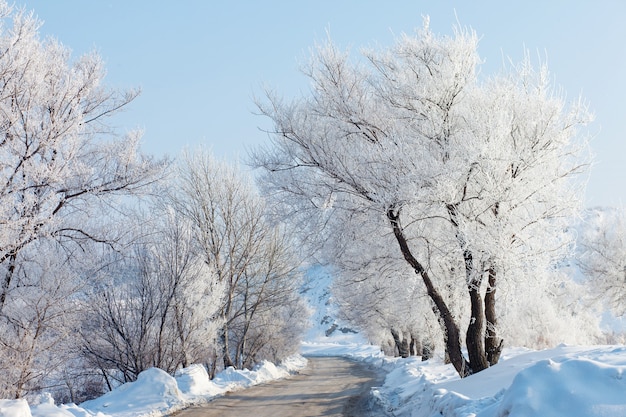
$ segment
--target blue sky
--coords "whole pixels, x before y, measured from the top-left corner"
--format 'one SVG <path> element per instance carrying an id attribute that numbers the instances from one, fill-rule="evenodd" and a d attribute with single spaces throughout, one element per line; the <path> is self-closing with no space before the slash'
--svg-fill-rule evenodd
<path id="1" fill-rule="evenodd" d="M 587 189 L 587 206 L 626 204 L 626 133 L 623 125 L 626 121 L 626 24 L 626 1 L 537 0 L 518 2 L 494 1 L 405 0 L 399 1 L 339 0 L 293 1 L 237 1 L 187 0 L 175 1 L 108 0 L 16 0 L 16 4 L 33 10 L 44 23 L 40 33 L 55 37 L 78 54 L 96 50 L 106 62 L 108 84 L 119 88 L 140 87 L 143 94 L 114 122 L 124 127 L 145 129 L 143 151 L 158 155 L 176 155 L 184 148 L 203 144 L 212 148 L 215 154 L 235 161 L 247 158 L 247 150 L 263 142 L 267 137 L 259 128 L 269 128 L 268 121 L 254 114 L 253 96 L 261 96 L 265 85 L 290 98 L 307 89 L 307 81 L 297 70 L 315 41 L 325 40 L 327 31 L 338 46 L 356 51 L 361 47 L 391 44 L 395 36 L 422 26 L 422 15 L 429 15 L 432 29 L 437 33 L 449 34 L 457 21 L 476 30 L 481 38 L 479 53 L 485 61 L 481 72 L 491 74 L 500 69 L 504 56 L 519 61 L 525 48 L 546 58 L 552 74 L 572 101 L 582 94 L 596 115 L 593 126 L 596 160 Z"/>

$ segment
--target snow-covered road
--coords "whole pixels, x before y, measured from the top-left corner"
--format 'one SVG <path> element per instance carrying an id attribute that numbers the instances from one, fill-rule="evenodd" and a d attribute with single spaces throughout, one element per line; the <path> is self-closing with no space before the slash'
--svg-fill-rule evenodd
<path id="1" fill-rule="evenodd" d="M 373 405 L 368 401 L 369 387 L 382 385 L 384 375 L 369 368 L 365 364 L 338 357 L 328 357 L 324 358 L 309 358 L 309 366 L 294 377 L 253 387 L 249 389 L 231 393 L 217 399 L 201 407 L 190 408 L 174 415 L 178 417 L 240 416 L 244 417 L 317 416 L 377 416 L 384 415 L 378 410 L 372 410 Z"/>

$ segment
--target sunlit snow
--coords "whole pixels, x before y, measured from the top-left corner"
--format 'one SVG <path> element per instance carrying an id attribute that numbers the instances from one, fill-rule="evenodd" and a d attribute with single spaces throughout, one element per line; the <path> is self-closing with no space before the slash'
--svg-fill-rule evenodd
<path id="1" fill-rule="evenodd" d="M 334 318 L 327 288 L 328 276 L 318 281 L 311 279 L 305 294 L 313 305 L 315 323 L 302 347 L 302 354 L 317 356 L 344 356 L 362 361 L 369 366 L 382 368 L 387 374 L 384 386 L 372 388 L 372 395 L 394 416 L 428 417 L 433 416 L 460 417 L 607 417 L 626 416 L 626 346 L 557 346 L 549 350 L 505 349 L 500 364 L 461 380 L 454 369 L 437 358 L 422 362 L 419 357 L 405 359 L 385 357 L 376 346 L 366 343 L 359 334 L 338 331 L 326 336 L 329 326 L 342 327 Z M 78 405 L 54 405 L 50 396 L 44 395 L 29 405 L 25 400 L 0 400 L 0 416 L 15 417 L 132 417 L 164 415 L 193 404 L 205 403 L 229 391 L 243 389 L 259 383 L 289 376 L 307 364 L 303 356 L 294 356 L 279 366 L 265 362 L 253 370 L 238 371 L 230 368 L 210 380 L 204 368 L 198 364 L 178 371 L 174 377 L 158 369 L 150 369 L 141 374 L 137 381 L 123 385 L 100 398 Z"/>

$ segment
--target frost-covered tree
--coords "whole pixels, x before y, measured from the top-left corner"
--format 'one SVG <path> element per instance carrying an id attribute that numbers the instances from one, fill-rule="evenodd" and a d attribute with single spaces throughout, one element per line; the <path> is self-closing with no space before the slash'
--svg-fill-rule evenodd
<path id="1" fill-rule="evenodd" d="M 134 381 L 141 372 L 151 367 L 157 367 L 171 373 L 177 369 L 196 363 L 210 364 L 216 345 L 216 336 L 220 323 L 218 312 L 223 297 L 224 289 L 211 267 L 204 261 L 204 257 L 194 238 L 193 227 L 186 219 L 171 210 L 160 210 L 155 206 L 150 211 L 152 218 L 139 221 L 137 229 L 151 231 L 132 242 L 129 251 L 109 253 L 108 261 L 99 271 L 99 283 L 93 292 L 87 314 L 83 320 L 83 350 L 90 367 L 100 371 L 111 390 L 111 378 L 121 382 Z"/>
<path id="2" fill-rule="evenodd" d="M 474 32 L 458 28 L 452 37 L 434 35 L 427 25 L 414 36 L 402 36 L 393 47 L 380 51 L 365 51 L 363 60 L 355 62 L 331 44 L 318 47 L 304 71 L 312 83 L 310 95 L 288 102 L 270 94 L 268 102 L 259 104 L 262 113 L 275 122 L 270 145 L 254 153 L 253 163 L 265 171 L 259 182 L 281 212 L 309 233 L 323 225 L 321 244 L 331 247 L 346 230 L 363 228 L 364 221 L 373 224 L 371 240 L 391 236 L 404 261 L 419 276 L 443 330 L 447 354 L 461 377 L 477 372 L 497 362 L 503 343 L 498 333 L 496 290 L 505 280 L 522 280 L 559 258 L 568 247 L 562 221 L 576 209 L 580 196 L 570 179 L 585 170 L 586 139 L 578 130 L 591 119 L 581 102 L 569 106 L 552 86 L 545 66 L 535 71 L 528 59 L 491 78 L 479 78 L 478 38 Z M 466 310 L 467 330 L 463 338 L 458 318 L 450 304 L 462 292 L 469 301 L 470 309 Z M 468 357 L 461 352 L 464 338 Z"/>
<path id="3" fill-rule="evenodd" d="M 433 341 L 441 339 L 440 333 L 423 285 L 399 253 L 394 237 L 387 229 L 371 222 L 366 217 L 356 220 L 359 214 L 354 212 L 353 219 L 349 222 L 334 224 L 332 229 L 335 233 L 332 245 L 327 245 L 315 255 L 326 262 L 331 263 L 333 272 L 333 284 L 331 289 L 334 302 L 339 306 L 339 317 L 362 331 L 369 339 L 383 346 L 394 346 L 390 353 L 402 356 L 421 355 L 427 358 Z M 359 224 L 358 228 L 351 227 L 354 224 Z"/>
<path id="4" fill-rule="evenodd" d="M 333 299 L 339 308 L 339 318 L 355 326 L 370 340 L 381 346 L 388 354 L 404 357 L 416 355 L 426 360 L 432 356 L 433 343 L 440 340 L 441 334 L 421 282 L 417 281 L 405 268 L 403 272 L 391 270 L 381 265 L 375 266 L 371 263 L 367 268 L 360 270 L 353 275 L 337 268 L 332 289 Z M 399 288 L 399 282 L 404 282 L 407 286 Z M 386 346 L 393 347 L 388 352 Z"/>
<path id="5" fill-rule="evenodd" d="M 224 367 L 250 367 L 260 359 L 279 359 L 297 350 L 299 335 L 304 329 L 306 318 L 306 309 L 298 291 L 301 279 L 300 260 L 296 256 L 289 236 L 282 227 L 270 224 L 266 219 L 265 204 L 254 188 L 251 180 L 232 166 L 217 160 L 208 151 L 199 150 L 183 155 L 175 180 L 172 185 L 170 203 L 174 209 L 190 221 L 206 262 L 216 274 L 220 283 L 226 288 L 220 311 L 223 326 L 220 331 L 221 353 Z"/>
<path id="6" fill-rule="evenodd" d="M 626 215 L 623 209 L 606 209 L 589 212 L 586 221 L 581 228 L 581 232 L 578 241 L 579 250 L 578 263 L 585 277 L 590 293 L 594 299 L 618 317 L 626 314 Z"/>
<path id="7" fill-rule="evenodd" d="M 70 357 L 71 346 L 65 344 L 68 335 L 75 335 L 77 314 L 80 309 L 79 295 L 85 285 L 80 264 L 91 243 L 112 244 L 123 230 L 101 227 L 106 206 L 114 202 L 113 197 L 133 195 L 155 181 L 163 171 L 164 165 L 138 153 L 140 134 L 136 132 L 121 136 L 108 124 L 109 118 L 137 97 L 138 91 L 116 91 L 103 84 L 105 72 L 101 59 L 94 53 L 72 58 L 70 50 L 51 38 L 41 39 L 38 32 L 41 24 L 32 13 L 14 9 L 4 1 L 0 1 L 0 332 L 0 362 L 14 365 L 0 376 L 0 387 L 11 387 L 6 395 L 19 396 L 47 387 L 48 382 Z"/>
<path id="8" fill-rule="evenodd" d="M 45 389 L 49 390 L 59 384 L 60 376 L 69 361 L 77 360 L 76 346 L 72 344 L 83 309 L 78 299 L 86 283 L 74 261 L 69 258 L 64 250 L 50 241 L 39 241 L 22 251 L 19 263 L 16 267 L 15 274 L 20 283 L 12 292 L 5 304 L 3 313 L 0 317 L 0 367 L 3 371 L 0 376 L 0 398 L 18 398 Z"/>
<path id="9" fill-rule="evenodd" d="M 140 135 L 134 132 L 117 139 L 106 120 L 135 98 L 138 91 L 118 92 L 103 85 L 104 69 L 101 59 L 96 54 L 88 54 L 73 60 L 69 50 L 54 39 L 41 40 L 38 33 L 41 23 L 30 13 L 15 11 L 3 0 L 0 4 L 0 217 L 2 224 L 0 235 L 0 312 L 4 307 L 15 284 L 20 252 L 38 239 L 51 238 L 80 242 L 85 239 L 103 241 L 107 238 L 96 234 L 83 223 L 71 220 L 72 216 L 86 212 L 114 195 L 128 195 L 151 183 L 163 169 L 162 165 L 138 153 Z"/>

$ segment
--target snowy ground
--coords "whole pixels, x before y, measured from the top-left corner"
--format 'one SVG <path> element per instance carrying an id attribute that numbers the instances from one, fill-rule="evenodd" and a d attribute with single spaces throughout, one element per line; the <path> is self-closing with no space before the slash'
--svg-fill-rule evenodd
<path id="1" fill-rule="evenodd" d="M 559 346 L 549 350 L 533 351 L 522 349 L 509 349 L 505 351 L 499 364 L 487 370 L 464 379 L 458 377 L 451 365 L 446 365 L 439 358 L 423 362 L 418 358 L 403 359 L 386 357 L 367 346 L 353 344 L 316 342 L 303 344 L 303 353 L 315 355 L 343 355 L 367 362 L 374 366 L 383 368 L 387 373 L 384 385 L 373 390 L 373 395 L 384 404 L 390 415 L 406 417 L 564 417 L 613 417 L 626 416 L 626 346 Z"/>
<path id="2" fill-rule="evenodd" d="M 375 347 L 344 339 L 337 341 L 317 341 L 303 343 L 303 353 L 311 355 L 341 355 L 364 361 L 388 372 L 384 385 L 373 390 L 373 394 L 384 404 L 390 415 L 418 417 L 442 416 L 451 417 L 610 417 L 626 416 L 626 346 L 561 346 L 545 351 L 508 350 L 498 365 L 468 378 L 460 380 L 451 367 L 436 359 L 422 362 L 417 358 L 403 359 L 384 357 Z M 279 368 L 267 362 L 254 371 L 239 371 L 227 370 L 210 382 L 202 366 L 187 367 L 174 378 L 155 368 L 141 374 L 138 381 L 124 385 L 100 398 L 80 405 L 55 405 L 44 396 L 40 404 L 30 406 L 23 400 L 0 400 L 0 416 L 23 417 L 89 417 L 120 417 L 161 416 L 190 405 L 202 403 L 226 392 L 245 388 L 255 384 L 283 377 L 305 365 L 305 360 L 296 356 L 291 362 Z"/>
<path id="3" fill-rule="evenodd" d="M 272 380 L 286 377 L 306 366 L 306 359 L 297 354 L 279 366 L 266 361 L 253 370 L 234 370 L 230 368 L 218 374 L 214 379 L 210 380 L 204 367 L 200 365 L 193 365 L 180 371 L 173 377 L 160 369 L 152 368 L 140 374 L 137 381 L 125 384 L 97 399 L 77 405 L 55 405 L 50 396 L 42 396 L 40 400 L 29 404 L 24 400 L 0 400 L 0 417 L 156 417 L 165 415 L 192 405 L 205 403 L 216 397 L 230 391 L 234 391 Z"/>
<path id="4" fill-rule="evenodd" d="M 507 349 L 498 365 L 465 379 L 459 379 L 452 367 L 437 359 L 422 362 L 419 358 L 404 359 L 385 357 L 377 346 L 367 344 L 362 337 L 335 320 L 328 291 L 321 286 L 311 285 L 305 294 L 315 307 L 314 324 L 302 344 L 301 353 L 306 356 L 345 356 L 366 362 L 388 372 L 384 385 L 373 389 L 372 393 L 394 417 L 435 417 L 615 417 L 626 416 L 626 346 L 560 346 L 547 350 Z M 226 392 L 245 388 L 262 382 L 285 377 L 307 365 L 303 356 L 295 356 L 278 367 L 270 363 L 263 363 L 253 371 L 226 370 L 210 381 L 203 366 L 194 366 L 181 370 L 174 378 L 159 369 L 151 369 L 141 374 L 138 381 L 124 385 L 98 399 L 78 405 L 54 405 L 49 396 L 44 396 L 29 405 L 25 400 L 0 400 L 0 417 L 119 417 L 162 416 L 193 404 L 203 403 Z"/>
<path id="5" fill-rule="evenodd" d="M 390 415 L 398 417 L 620 417 L 626 417 L 626 346 L 558 346 L 550 350 L 534 351 L 526 349 L 505 349 L 499 364 L 465 379 L 460 379 L 451 365 L 447 365 L 437 358 L 422 362 L 420 358 L 405 359 L 385 357 L 376 346 L 368 345 L 358 334 L 335 332 L 326 337 L 329 328 L 342 329 L 341 323 L 333 322 L 332 302 L 323 287 L 331 281 L 322 271 L 315 271 L 323 285 L 310 285 L 309 300 L 316 308 L 316 324 L 309 332 L 301 350 L 303 355 L 342 355 L 367 362 L 386 371 L 387 375 L 384 385 L 373 390 L 373 395 L 384 404 Z"/>

